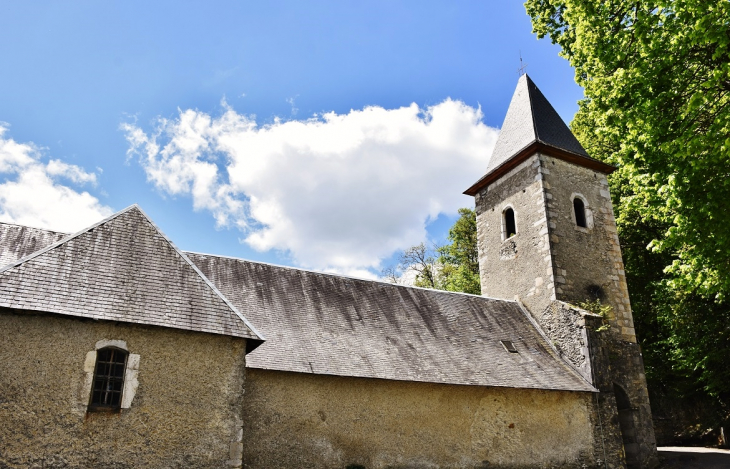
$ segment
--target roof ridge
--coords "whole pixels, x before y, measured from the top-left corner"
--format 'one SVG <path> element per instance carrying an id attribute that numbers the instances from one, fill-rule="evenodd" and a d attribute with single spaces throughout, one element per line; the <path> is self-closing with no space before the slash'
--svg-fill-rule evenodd
<path id="1" fill-rule="evenodd" d="M 540 142 L 545 143 L 540 137 L 536 120 L 535 116 L 535 112 L 533 100 L 533 94 L 530 85 L 537 87 L 527 73 L 525 73 L 526 82 L 528 96 L 528 100 L 530 108 L 530 112 L 535 140 Z"/>
<path id="2" fill-rule="evenodd" d="M 296 271 L 309 273 L 317 275 L 335 277 L 345 279 L 367 282 L 389 286 L 434 292 L 462 296 L 467 296 L 484 299 L 511 303 L 516 301 L 507 299 L 497 298 L 463 292 L 459 292 L 407 285 L 393 283 L 383 280 L 375 280 L 329 272 L 323 272 L 315 270 L 289 266 L 241 258 L 233 256 L 212 254 L 192 251 L 184 251 L 188 254 L 206 256 L 245 262 Z"/>
<path id="3" fill-rule="evenodd" d="M 52 233 L 67 235 L 72 234 L 65 231 L 59 231 L 41 227 L 21 224 L 20 223 L 0 221 L 0 225 L 15 226 L 23 228 L 28 228 L 38 230 L 46 231 Z"/>
<path id="4" fill-rule="evenodd" d="M 56 248 L 57 247 L 81 235 L 86 233 L 99 226 L 135 208 L 139 208 L 138 204 L 133 204 L 113 214 L 108 217 L 85 228 L 77 232 L 68 235 L 56 242 L 38 251 L 32 253 L 20 259 L 1 268 L 0 269 L 0 274 L 5 272 Z"/>

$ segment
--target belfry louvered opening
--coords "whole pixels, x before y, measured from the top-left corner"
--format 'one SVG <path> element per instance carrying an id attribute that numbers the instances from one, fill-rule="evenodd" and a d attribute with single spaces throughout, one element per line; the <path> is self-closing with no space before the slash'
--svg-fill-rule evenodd
<path id="1" fill-rule="evenodd" d="M 89 408 L 90 411 L 115 411 L 120 409 L 122 394 L 124 386 L 124 379 L 128 354 L 126 351 L 111 347 L 108 347 L 97 350 L 97 354 L 93 384 Z"/>

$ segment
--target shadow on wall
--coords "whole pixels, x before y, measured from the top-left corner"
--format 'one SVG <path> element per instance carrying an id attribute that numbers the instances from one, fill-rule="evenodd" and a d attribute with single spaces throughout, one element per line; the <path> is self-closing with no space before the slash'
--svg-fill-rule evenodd
<path id="1" fill-rule="evenodd" d="M 658 447 L 660 463 L 659 469 L 725 469 L 730 468 L 730 450 L 707 448 L 683 447 Z"/>

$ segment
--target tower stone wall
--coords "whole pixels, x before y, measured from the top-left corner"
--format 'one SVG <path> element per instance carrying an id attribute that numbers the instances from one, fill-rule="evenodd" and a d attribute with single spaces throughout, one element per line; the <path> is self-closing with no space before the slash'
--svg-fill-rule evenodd
<path id="1" fill-rule="evenodd" d="M 517 296 L 533 311 L 543 311 L 555 298 L 554 269 L 551 255 L 544 185 L 539 154 L 535 154 L 517 166 L 494 183 L 482 189 L 475 197 L 478 233 L 478 245 L 482 294 L 490 297 L 512 299 Z M 507 207 L 514 210 L 517 232 L 514 236 L 507 238 L 504 232 L 504 211 Z"/>
<path id="2" fill-rule="evenodd" d="M 575 304 L 588 300 L 599 299 L 602 304 L 609 304 L 613 311 L 609 318 L 611 332 L 617 339 L 636 342 L 626 279 L 607 178 L 605 174 L 543 154 L 540 158 L 547 211 L 548 225 L 554 272 L 556 299 Z M 584 201 L 587 227 L 578 227 L 572 200 L 577 197 Z"/>
<path id="3" fill-rule="evenodd" d="M 573 366 L 600 391 L 595 397 L 593 422 L 596 454 L 604 454 L 605 467 L 649 468 L 656 464 L 656 448 L 641 351 L 636 339 L 620 247 L 606 174 L 542 153 L 535 153 L 477 193 L 475 197 L 482 292 L 487 296 L 509 299 L 518 298 L 534 317 L 566 361 Z M 611 306 L 611 312 L 605 319 L 571 306 L 594 299 Z M 586 227 L 577 226 L 573 200 L 580 197 L 585 209 Z M 517 234 L 506 237 L 504 210 L 513 209 Z"/>
<path id="4" fill-rule="evenodd" d="M 576 304 L 590 300 L 600 299 L 602 303 L 611 305 L 613 312 L 608 319 L 613 333 L 630 342 L 636 342 L 624 269 L 607 179 L 605 174 L 543 154 L 537 153 L 476 194 L 475 202 L 478 222 L 478 243 L 482 292 L 489 297 L 512 299 L 516 296 L 534 312 L 542 312 L 554 299 Z M 508 238 L 503 234 L 504 212 L 505 208 L 513 208 L 516 217 L 517 234 Z M 585 204 L 587 227 L 577 227 L 573 205 L 574 197 L 579 197 Z"/>
<path id="5" fill-rule="evenodd" d="M 529 77 L 523 75 L 518 83 L 485 176 L 465 192 L 475 196 L 478 244 L 482 293 L 490 297 L 519 300 L 533 317 L 566 363 L 572 366 L 597 388 L 593 408 L 595 454 L 603 454 L 603 468 L 653 468 L 658 461 L 641 350 L 636 339 L 626 279 L 607 177 L 614 168 L 590 157 Z M 582 302 L 597 300 L 611 308 L 606 318 L 580 308 Z M 508 229 L 514 216 L 515 231 Z"/>

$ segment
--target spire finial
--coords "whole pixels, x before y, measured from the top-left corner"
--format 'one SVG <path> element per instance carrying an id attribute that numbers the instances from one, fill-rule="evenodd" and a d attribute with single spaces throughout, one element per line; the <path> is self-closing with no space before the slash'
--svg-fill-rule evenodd
<path id="1" fill-rule="evenodd" d="M 519 53 L 520 59 L 520 66 L 517 71 L 518 75 L 520 76 L 524 75 L 528 64 L 524 63 L 523 65 L 523 62 L 521 54 L 521 49 Z"/>

